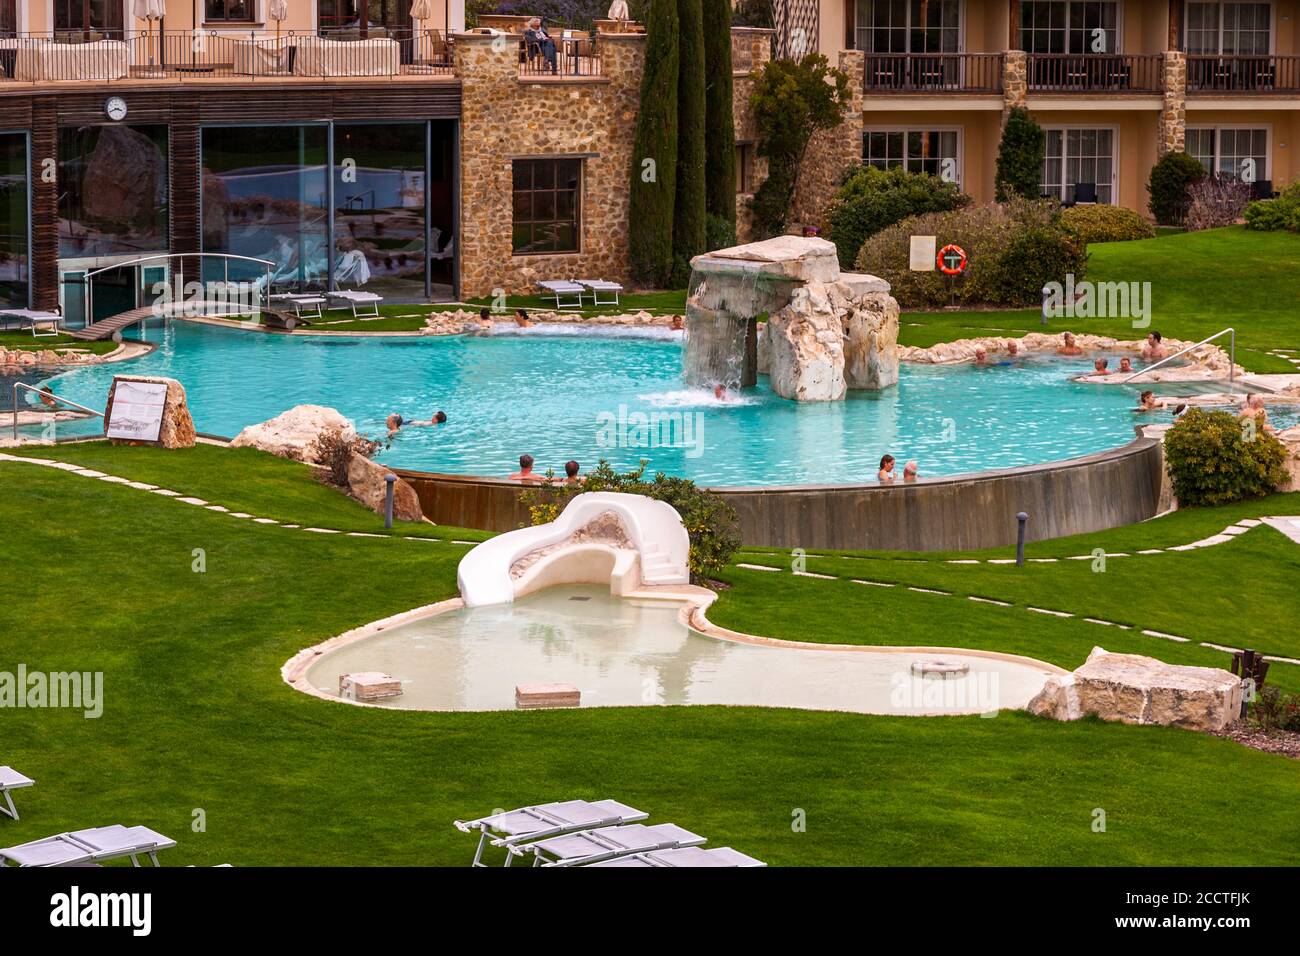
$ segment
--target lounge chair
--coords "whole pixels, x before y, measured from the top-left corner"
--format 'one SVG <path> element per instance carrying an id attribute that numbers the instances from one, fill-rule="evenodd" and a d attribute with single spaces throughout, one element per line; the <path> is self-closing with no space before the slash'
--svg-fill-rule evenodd
<path id="1" fill-rule="evenodd" d="M 0 814 L 4 814 L 17 821 L 19 816 L 11 796 L 10 791 L 33 786 L 35 781 L 7 766 L 0 766 L 0 795 L 3 799 L 5 806 L 0 806 Z"/>
<path id="2" fill-rule="evenodd" d="M 513 854 L 522 856 L 530 852 L 534 854 L 534 866 L 580 866 L 639 853 L 689 846 L 697 846 L 706 842 L 705 838 L 672 824 L 652 825 L 634 824 L 581 831 L 546 839 L 520 847 L 510 848 Z"/>
<path id="3" fill-rule="evenodd" d="M 685 867 L 763 867 L 767 864 L 728 847 L 706 849 L 696 846 L 647 852 L 605 860 L 590 865 L 605 867 L 676 868 Z"/>
<path id="4" fill-rule="evenodd" d="M 509 866 L 516 855 L 508 851 L 521 842 L 558 836 L 579 831 L 630 823 L 646 819 L 648 814 L 612 800 L 594 801 L 573 800 L 519 808 L 468 821 L 454 821 L 456 828 L 467 833 L 478 831 L 481 837 L 471 866 L 483 868 L 482 855 L 487 844 L 508 849 L 504 866 Z M 504 835 L 492 837 L 493 831 Z"/>
<path id="5" fill-rule="evenodd" d="M 576 282 L 587 289 L 592 297 L 593 305 L 612 305 L 617 306 L 619 302 L 619 294 L 623 291 L 623 287 L 618 283 L 602 280 L 577 279 Z M 612 293 L 613 297 L 612 302 L 608 299 L 602 301 L 599 296 L 601 292 Z"/>
<path id="6" fill-rule="evenodd" d="M 351 307 L 354 318 L 368 317 L 375 318 L 380 316 L 378 305 L 383 302 L 383 297 L 375 293 L 350 290 L 341 290 L 324 293 L 330 300 L 342 300 L 342 305 L 330 306 L 335 308 Z M 369 307 L 369 311 L 358 312 L 358 306 Z"/>
<path id="7" fill-rule="evenodd" d="M 176 846 L 174 841 L 144 826 L 129 827 L 112 825 L 65 833 L 9 848 L 0 850 L 0 864 L 7 865 L 12 863 L 22 867 L 49 867 L 93 865 L 116 859 L 130 857 L 133 866 L 140 867 L 138 855 L 147 855 L 155 867 L 159 866 L 157 852 Z"/>
<path id="8" fill-rule="evenodd" d="M 582 297 L 586 291 L 584 286 L 569 280 L 549 280 L 547 281 L 538 281 L 538 285 L 555 298 L 557 309 L 572 308 L 582 308 Z M 577 297 L 577 304 L 564 303 L 560 301 L 562 296 L 566 297 L 571 295 Z"/>
<path id="9" fill-rule="evenodd" d="M 319 319 L 323 318 L 322 309 L 327 303 L 327 299 L 322 295 L 310 293 L 277 293 L 268 297 L 271 303 L 281 302 L 293 310 L 298 318 L 312 318 Z"/>
<path id="10" fill-rule="evenodd" d="M 59 314 L 50 312 L 24 309 L 12 309 L 8 310 L 0 310 L 0 318 L 10 318 L 18 320 L 20 329 L 30 329 L 33 337 L 57 337 L 60 333 L 64 320 Z"/>

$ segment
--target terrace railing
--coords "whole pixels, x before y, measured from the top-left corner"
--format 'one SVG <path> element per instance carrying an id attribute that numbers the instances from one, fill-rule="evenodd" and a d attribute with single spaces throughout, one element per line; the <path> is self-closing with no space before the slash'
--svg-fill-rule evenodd
<path id="1" fill-rule="evenodd" d="M 1163 54 L 1028 54 L 1027 59 L 1028 87 L 1031 91 L 1070 93 L 1158 93 L 1163 91 Z"/>
<path id="2" fill-rule="evenodd" d="M 597 77 L 602 75 L 602 67 L 597 38 L 590 35 L 580 35 L 565 37 L 553 37 L 556 48 L 555 63 L 551 64 L 538 45 L 529 43 L 521 37 L 519 43 L 520 76 L 531 79 Z"/>
<path id="3" fill-rule="evenodd" d="M 867 53 L 865 57 L 864 78 L 864 91 L 874 94 L 886 93 L 973 92 L 998 93 L 1002 90 L 1003 53 L 880 54 Z"/>
<path id="4" fill-rule="evenodd" d="M 268 77 L 398 77 L 414 75 L 454 75 L 450 42 L 437 30 L 371 30 L 365 39 L 355 32 L 294 32 L 186 30 L 182 31 L 156 31 L 115 39 L 77 33 L 53 37 L 27 34 L 0 40 L 0 81 L 41 83 L 83 81 L 106 82 L 142 79 L 256 79 Z"/>
<path id="5" fill-rule="evenodd" d="M 1236 92 L 1247 93 L 1300 92 L 1300 55 L 1229 56 L 1189 55 L 1187 59 L 1187 90 L 1193 92 Z"/>

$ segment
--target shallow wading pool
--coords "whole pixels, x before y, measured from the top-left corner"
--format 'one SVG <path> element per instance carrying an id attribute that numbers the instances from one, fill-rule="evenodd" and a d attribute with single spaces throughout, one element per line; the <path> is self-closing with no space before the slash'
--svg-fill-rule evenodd
<path id="1" fill-rule="evenodd" d="M 289 337 L 177 322 L 144 333 L 159 349 L 135 361 L 75 369 L 53 381 L 58 394 L 93 408 L 103 408 L 113 374 L 168 375 L 182 381 L 199 431 L 228 437 L 300 403 L 334 406 L 370 436 L 382 437 L 388 413 L 424 420 L 442 408 L 449 421 L 439 428 L 404 428 L 377 459 L 398 468 L 469 475 L 505 476 L 523 452 L 534 454 L 539 471 L 557 470 L 572 457 L 588 468 L 602 457 L 625 469 L 649 458 L 650 470 L 680 475 L 714 487 L 857 483 L 874 480 L 880 455 L 918 460 L 922 477 L 933 477 L 1050 462 L 1111 449 L 1133 438 L 1135 391 L 1128 388 L 1081 384 L 1069 379 L 1090 369 L 1091 358 L 1034 357 L 992 367 L 903 365 L 899 385 L 879 392 L 852 392 L 844 402 L 799 404 L 773 395 L 762 378 L 758 386 L 720 402 L 708 391 L 684 388 L 680 334 L 661 328 L 504 328 L 490 336 L 416 337 Z M 60 426 L 59 436 L 100 431 L 98 420 Z M 638 414 L 662 416 L 656 429 L 639 429 Z M 1168 420 L 1168 412 L 1141 416 L 1146 421 Z"/>
<path id="2" fill-rule="evenodd" d="M 677 603 L 615 599 L 601 586 L 554 587 L 511 604 L 448 611 L 380 631 L 323 654 L 306 672 L 307 682 L 324 695 L 337 697 L 340 674 L 382 670 L 402 682 L 403 695 L 376 703 L 385 707 L 432 710 L 514 710 L 514 688 L 520 683 L 566 683 L 579 688 L 582 707 L 705 704 L 768 706 L 905 715 L 979 713 L 1024 706 L 1056 669 L 1024 659 L 962 653 L 790 647 L 734 642 L 701 635 L 680 622 Z M 938 660 L 969 664 L 969 671 L 961 677 L 919 677 L 912 675 L 912 662 Z"/>

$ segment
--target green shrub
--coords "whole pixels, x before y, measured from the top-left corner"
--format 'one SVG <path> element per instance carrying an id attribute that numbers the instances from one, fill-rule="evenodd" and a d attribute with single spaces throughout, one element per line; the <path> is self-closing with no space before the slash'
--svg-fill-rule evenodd
<path id="1" fill-rule="evenodd" d="M 865 164 L 853 169 L 835 194 L 828 213 L 831 240 L 836 244 L 841 266 L 846 270 L 852 268 L 864 240 L 910 216 L 947 211 L 969 204 L 971 200 L 954 184 L 924 173 L 911 173 L 900 167 L 883 170 Z"/>
<path id="2" fill-rule="evenodd" d="M 527 489 L 521 493 L 521 501 L 527 506 L 534 526 L 554 520 L 572 496 L 585 492 L 608 491 L 642 495 L 669 503 L 680 515 L 690 537 L 689 566 L 692 580 L 698 583 L 721 570 L 740 546 L 738 518 L 734 510 L 717 494 L 697 486 L 692 481 L 659 473 L 651 481 L 645 478 L 645 461 L 634 471 L 618 472 L 603 458 L 580 485 L 550 485 Z"/>
<path id="3" fill-rule="evenodd" d="M 1087 258 L 1082 243 L 1064 226 L 1058 205 L 1049 200 L 1030 201 L 1017 199 L 1004 204 L 969 205 L 955 210 L 908 218 L 866 240 L 858 256 L 855 269 L 882 277 L 892 284 L 892 293 L 904 308 L 947 306 L 952 301 L 967 305 L 1040 305 L 1042 287 L 1050 281 L 1065 283 L 1066 274 L 1074 274 L 1076 283 L 1084 278 Z M 966 251 L 969 263 L 965 275 L 953 280 L 939 272 L 914 272 L 909 269 L 911 235 L 936 235 L 939 247 L 954 242 Z"/>
<path id="4" fill-rule="evenodd" d="M 1219 505 L 1273 493 L 1288 479 L 1285 468 L 1286 450 L 1278 439 L 1261 427 L 1250 430 L 1246 422 L 1226 411 L 1207 411 L 1193 407 L 1185 413 L 1166 434 L 1164 445 L 1166 463 L 1176 498 L 1182 506 Z"/>
<path id="5" fill-rule="evenodd" d="M 1136 212 L 1125 207 L 1100 204 L 1074 206 L 1063 211 L 1062 221 L 1085 245 L 1094 243 L 1137 240 L 1155 237 L 1155 229 L 1146 219 Z"/>
<path id="6" fill-rule="evenodd" d="M 1147 186 L 1149 194 L 1149 209 L 1159 225 L 1180 225 L 1186 213 L 1188 199 L 1187 192 L 1190 185 L 1205 177 L 1207 171 L 1199 161 L 1183 152 L 1171 152 L 1166 154 L 1152 167 Z"/>
<path id="7" fill-rule="evenodd" d="M 648 17 L 645 62 L 640 91 L 640 104 L 632 158 L 629 221 L 637 225 L 629 232 L 629 255 L 632 274 L 638 282 L 655 287 L 667 287 L 670 278 L 673 246 L 673 212 L 676 199 L 677 144 L 678 18 L 676 0 L 655 0 L 650 6 Z"/>
<path id="8" fill-rule="evenodd" d="M 1300 233 L 1300 179 L 1281 190 L 1277 198 L 1250 202 L 1243 214 L 1248 228 L 1260 231 L 1277 231 L 1286 230 Z"/>
<path id="9" fill-rule="evenodd" d="M 1016 196 L 1034 201 L 1041 196 L 1041 181 L 1046 145 L 1046 134 L 1024 107 L 1016 107 L 1011 110 L 1003 129 L 995 170 L 995 196 L 1002 203 Z"/>
<path id="10" fill-rule="evenodd" d="M 715 250 L 732 247 L 738 244 L 735 222 L 722 217 L 709 214 L 706 221 L 706 249 Z"/>

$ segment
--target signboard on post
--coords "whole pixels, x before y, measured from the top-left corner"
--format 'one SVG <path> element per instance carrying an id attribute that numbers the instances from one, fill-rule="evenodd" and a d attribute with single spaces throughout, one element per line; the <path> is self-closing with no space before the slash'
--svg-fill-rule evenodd
<path id="1" fill-rule="evenodd" d="M 106 428 L 106 437 L 134 441 L 156 442 L 159 438 L 166 401 L 168 387 L 166 382 L 148 382 L 115 377 L 112 403 Z"/>
<path id="2" fill-rule="evenodd" d="M 934 271 L 936 259 L 937 238 L 933 236 L 924 236 L 912 235 L 910 239 L 910 246 L 909 267 L 910 271 Z"/>

